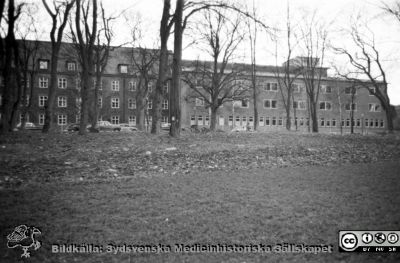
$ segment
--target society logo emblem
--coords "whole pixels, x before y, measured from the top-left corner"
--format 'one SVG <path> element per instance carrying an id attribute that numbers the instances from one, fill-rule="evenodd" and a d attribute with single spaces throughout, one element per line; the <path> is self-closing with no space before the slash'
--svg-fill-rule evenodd
<path id="1" fill-rule="evenodd" d="M 353 250 L 357 247 L 358 241 L 357 237 L 355 234 L 351 233 L 347 233 L 342 236 L 340 241 L 341 243 L 342 248 L 349 251 Z"/>
<path id="2" fill-rule="evenodd" d="M 35 239 L 35 235 L 37 235 L 41 234 L 41 232 L 38 228 L 34 227 L 29 227 L 25 225 L 21 225 L 16 227 L 15 228 L 14 230 L 11 234 L 7 235 L 7 246 L 8 248 L 12 248 L 21 247 L 23 252 L 21 255 L 21 258 L 25 257 L 26 258 L 30 257 L 30 253 L 28 250 L 31 248 L 35 249 L 33 250 L 37 250 L 41 247 L 41 243 Z"/>

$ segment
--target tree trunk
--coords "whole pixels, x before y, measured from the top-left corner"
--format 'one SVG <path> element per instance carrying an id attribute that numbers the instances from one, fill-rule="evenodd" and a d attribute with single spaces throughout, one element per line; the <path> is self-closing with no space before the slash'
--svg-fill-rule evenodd
<path id="1" fill-rule="evenodd" d="M 211 108 L 211 112 L 210 129 L 211 131 L 215 131 L 216 130 L 217 118 L 217 112 L 218 108 L 212 107 Z"/>
<path id="2" fill-rule="evenodd" d="M 179 137 L 180 135 L 181 124 L 180 121 L 180 99 L 181 77 L 181 71 L 182 49 L 182 36 L 183 32 L 182 21 L 184 2 L 184 0 L 177 0 L 174 18 L 175 19 L 174 40 L 174 50 L 172 71 L 172 79 L 170 97 L 171 126 L 170 131 L 170 136 L 175 137 Z"/>
<path id="3" fill-rule="evenodd" d="M 47 133 L 55 129 L 52 127 L 54 123 L 54 118 L 53 114 L 57 88 L 57 71 L 58 57 L 59 49 L 60 49 L 59 45 L 52 45 L 52 51 L 50 69 L 50 82 L 48 88 L 48 98 L 45 104 L 45 120 L 42 132 Z"/>
<path id="4" fill-rule="evenodd" d="M 88 70 L 83 69 L 82 75 L 82 79 L 83 85 L 81 89 L 81 112 L 80 123 L 79 134 L 84 136 L 87 132 L 86 127 L 88 122 L 89 104 L 89 98 L 88 94 L 91 83 L 91 79 Z"/>
<path id="5" fill-rule="evenodd" d="M 312 132 L 314 133 L 318 133 L 318 121 L 317 116 L 316 103 L 314 102 L 310 102 L 311 110 L 310 114 L 311 112 L 312 126 Z"/>

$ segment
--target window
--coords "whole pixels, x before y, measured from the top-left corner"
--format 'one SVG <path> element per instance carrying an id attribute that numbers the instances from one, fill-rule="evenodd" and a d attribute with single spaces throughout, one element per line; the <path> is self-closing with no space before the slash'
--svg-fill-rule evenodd
<path id="1" fill-rule="evenodd" d="M 199 115 L 197 118 L 197 125 L 203 125 L 203 119 L 202 115 Z"/>
<path id="2" fill-rule="evenodd" d="M 111 123 L 114 124 L 119 124 L 120 119 L 118 115 L 113 115 L 115 116 L 111 116 Z"/>
<path id="3" fill-rule="evenodd" d="M 350 127 L 350 119 L 346 119 L 346 127 Z"/>
<path id="4" fill-rule="evenodd" d="M 380 109 L 380 105 L 376 103 L 370 103 L 369 106 L 369 111 L 372 112 L 378 112 L 382 111 Z"/>
<path id="5" fill-rule="evenodd" d="M 121 74 L 127 74 L 128 72 L 128 65 L 119 65 L 119 70 Z"/>
<path id="6" fill-rule="evenodd" d="M 168 83 L 169 82 L 165 83 L 162 89 L 164 94 L 168 94 L 169 90 L 169 86 Z"/>
<path id="7" fill-rule="evenodd" d="M 272 125 L 275 126 L 276 126 L 276 117 L 272 117 Z"/>
<path id="8" fill-rule="evenodd" d="M 196 116 L 192 115 L 190 121 L 190 125 L 195 125 L 196 121 L 195 117 Z"/>
<path id="9" fill-rule="evenodd" d="M 354 95 L 357 94 L 357 89 L 354 87 L 346 87 L 345 90 L 345 94 L 349 95 L 354 94 Z"/>
<path id="10" fill-rule="evenodd" d="M 377 118 L 375 121 L 375 126 L 376 128 L 379 127 L 379 120 Z"/>
<path id="11" fill-rule="evenodd" d="M 78 98 L 76 98 L 75 102 L 76 100 L 76 106 L 79 107 L 80 107 L 82 100 L 79 96 Z"/>
<path id="12" fill-rule="evenodd" d="M 264 108 L 269 108 L 276 109 L 277 107 L 277 101 L 275 100 L 264 100 Z"/>
<path id="13" fill-rule="evenodd" d="M 249 100 L 248 99 L 245 99 L 241 100 L 241 107 L 244 108 L 248 108 L 249 106 Z"/>
<path id="14" fill-rule="evenodd" d="M 253 125 L 254 120 L 253 116 L 249 116 L 249 121 L 250 125 Z"/>
<path id="15" fill-rule="evenodd" d="M 259 126 L 264 126 L 265 122 L 264 124 L 264 117 L 259 117 Z"/>
<path id="16" fill-rule="evenodd" d="M 65 89 L 67 86 L 67 80 L 64 78 L 58 78 L 58 88 Z"/>
<path id="17" fill-rule="evenodd" d="M 247 118 L 248 117 L 244 116 L 242 118 L 242 125 L 246 125 L 247 123 Z"/>
<path id="18" fill-rule="evenodd" d="M 301 93 L 301 89 L 300 85 L 296 84 L 292 84 L 293 93 Z"/>
<path id="19" fill-rule="evenodd" d="M 326 120 L 326 124 L 325 122 L 326 126 L 326 127 L 330 127 L 331 123 L 330 120 Z"/>
<path id="20" fill-rule="evenodd" d="M 102 108 L 102 97 L 99 97 L 98 100 L 98 107 L 101 108 Z"/>
<path id="21" fill-rule="evenodd" d="M 279 117 L 278 121 L 278 125 L 281 126 L 283 126 L 283 118 L 281 117 Z"/>
<path id="22" fill-rule="evenodd" d="M 343 118 L 341 121 L 341 127 L 345 127 L 345 120 Z"/>
<path id="23" fill-rule="evenodd" d="M 67 116 L 65 115 L 58 115 L 58 125 L 66 125 L 67 123 Z"/>
<path id="24" fill-rule="evenodd" d="M 81 80 L 82 79 L 78 78 L 76 80 L 76 89 L 79 90 L 81 89 Z"/>
<path id="25" fill-rule="evenodd" d="M 136 116 L 131 115 L 131 116 L 128 117 L 128 121 L 129 125 L 131 125 L 135 126 L 136 124 Z"/>
<path id="26" fill-rule="evenodd" d="M 23 115 L 25 114 L 20 114 L 19 117 L 19 123 L 22 123 L 23 121 L 23 119 L 25 116 L 26 122 L 29 122 L 29 114 Z"/>
<path id="27" fill-rule="evenodd" d="M 377 92 L 376 91 L 375 87 L 370 87 L 368 88 L 369 92 L 369 96 L 375 96 L 373 95 Z"/>
<path id="28" fill-rule="evenodd" d="M 58 99 L 58 107 L 67 107 L 67 98 L 64 96 L 59 96 Z"/>
<path id="29" fill-rule="evenodd" d="M 264 85 L 264 90 L 267 91 L 277 91 L 278 89 L 278 83 L 266 83 L 265 87 Z"/>
<path id="30" fill-rule="evenodd" d="M 306 103 L 303 101 L 293 101 L 293 107 L 294 109 L 305 110 L 306 106 Z"/>
<path id="31" fill-rule="evenodd" d="M 48 96 L 39 96 L 39 107 L 44 107 L 48 98 Z"/>
<path id="32" fill-rule="evenodd" d="M 164 123 L 168 123 L 168 116 L 162 116 L 161 122 Z"/>
<path id="33" fill-rule="evenodd" d="M 136 109 L 136 103 L 135 99 L 131 98 L 129 98 L 128 101 L 128 109 Z"/>
<path id="34" fill-rule="evenodd" d="M 330 86 L 325 85 L 321 85 L 321 92 L 325 94 L 331 94 L 332 92 L 332 87 Z"/>
<path id="35" fill-rule="evenodd" d="M 345 107 L 346 111 L 352 111 L 350 110 L 356 111 L 357 109 L 357 104 L 355 103 L 349 103 L 345 104 Z"/>
<path id="36" fill-rule="evenodd" d="M 299 122 L 300 126 L 304 126 L 304 118 L 300 118 L 300 124 Z"/>
<path id="37" fill-rule="evenodd" d="M 206 114 L 205 119 L 204 125 L 208 126 L 209 124 L 209 115 L 207 115 Z"/>
<path id="38" fill-rule="evenodd" d="M 233 116 L 228 116 L 228 125 L 231 126 L 233 125 Z"/>
<path id="39" fill-rule="evenodd" d="M 356 127 L 361 127 L 361 120 L 360 119 L 356 119 Z"/>
<path id="40" fill-rule="evenodd" d="M 119 108 L 119 98 L 111 98 L 111 107 L 112 109 L 116 109 Z"/>
<path id="41" fill-rule="evenodd" d="M 372 119 L 370 119 L 370 124 L 369 125 L 371 128 L 374 127 L 374 120 Z"/>
<path id="42" fill-rule="evenodd" d="M 367 119 L 365 119 L 365 127 L 369 127 L 369 120 Z"/>
<path id="43" fill-rule="evenodd" d="M 119 91 L 119 81 L 117 80 L 115 80 L 111 82 L 111 87 L 112 91 Z"/>
<path id="44" fill-rule="evenodd" d="M 270 118 L 269 117 L 265 117 L 265 125 L 268 126 L 270 125 Z"/>
<path id="45" fill-rule="evenodd" d="M 384 128 L 384 120 L 380 120 L 380 127 L 383 128 Z"/>
<path id="46" fill-rule="evenodd" d="M 325 102 L 320 102 L 320 110 L 331 110 L 332 108 L 331 103 L 329 102 L 323 101 Z"/>
<path id="47" fill-rule="evenodd" d="M 152 93 L 153 89 L 153 85 L 152 82 L 149 82 L 148 85 L 148 93 Z"/>
<path id="48" fill-rule="evenodd" d="M 225 121 L 224 123 L 224 117 L 223 116 L 219 116 L 219 126 L 224 126 Z"/>
<path id="49" fill-rule="evenodd" d="M 198 97 L 200 98 L 196 98 L 195 101 L 195 105 L 198 106 L 204 106 L 204 98 Z"/>
<path id="50" fill-rule="evenodd" d="M 235 121 L 235 126 L 240 126 L 240 116 L 236 116 Z"/>
<path id="51" fill-rule="evenodd" d="M 48 78 L 44 77 L 39 77 L 39 88 L 48 88 Z"/>
<path id="52" fill-rule="evenodd" d="M 320 120 L 320 126 L 323 127 L 325 126 L 325 120 L 326 119 L 322 118 Z"/>
<path id="53" fill-rule="evenodd" d="M 335 127 L 336 127 L 336 119 L 332 119 L 332 125 L 330 126 Z"/>
<path id="54" fill-rule="evenodd" d="M 49 60 L 47 60 L 39 59 L 39 69 L 42 70 L 47 70 L 49 66 Z"/>
<path id="55" fill-rule="evenodd" d="M 168 100 L 163 100 L 162 103 L 162 109 L 168 109 Z"/>
<path id="56" fill-rule="evenodd" d="M 136 91 L 136 82 L 134 81 L 130 81 L 129 84 L 129 91 Z"/>
<path id="57" fill-rule="evenodd" d="M 97 88 L 96 87 L 99 89 L 97 90 L 102 90 L 102 84 L 103 84 L 101 80 L 98 86 L 97 85 L 97 80 L 95 79 L 93 79 L 93 87 Z"/>
<path id="58" fill-rule="evenodd" d="M 75 71 L 76 69 L 76 63 L 74 62 L 67 62 L 67 70 L 70 71 Z"/>
<path id="59" fill-rule="evenodd" d="M 147 103 L 147 107 L 148 105 L 147 109 L 152 109 L 152 102 L 150 99 Z"/>
<path id="60" fill-rule="evenodd" d="M 39 123 L 39 125 L 44 125 L 45 119 L 45 114 L 39 114 L 39 119 L 38 117 Z"/>

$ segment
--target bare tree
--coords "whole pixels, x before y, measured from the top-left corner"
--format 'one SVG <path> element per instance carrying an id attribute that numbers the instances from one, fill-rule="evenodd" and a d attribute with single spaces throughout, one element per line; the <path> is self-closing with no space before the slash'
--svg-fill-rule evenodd
<path id="1" fill-rule="evenodd" d="M 6 17 L 7 27 L 7 33 L 5 37 L 2 36 L 0 40 L 1 44 L 0 56 L 2 69 L 2 74 L 4 82 L 3 103 L 2 107 L 1 130 L 2 133 L 11 131 L 15 125 L 17 112 L 21 94 L 20 84 L 21 80 L 19 73 L 20 69 L 19 53 L 18 43 L 15 38 L 15 24 L 21 13 L 24 5 L 23 3 L 15 6 L 14 0 L 9 0 Z M 0 9 L 4 9 L 4 0 L 2 3 Z M 3 17 L 3 11 L 0 16 Z"/>
<path id="2" fill-rule="evenodd" d="M 62 39 L 65 27 L 66 27 L 69 15 L 72 8 L 74 6 L 75 0 L 65 2 L 61 2 L 53 0 L 53 11 L 45 0 L 42 0 L 44 6 L 46 10 L 50 16 L 52 20 L 52 26 L 50 34 L 51 44 L 50 78 L 50 82 L 48 95 L 48 99 L 45 106 L 45 121 L 42 132 L 46 133 L 49 132 L 53 123 L 53 114 L 54 104 L 56 96 L 57 82 L 57 68 Z M 61 24 L 58 27 L 58 22 Z"/>
<path id="3" fill-rule="evenodd" d="M 376 46 L 374 34 L 366 25 L 365 28 L 368 35 L 362 33 L 357 23 L 353 23 L 349 32 L 351 39 L 355 46 L 356 50 L 354 53 L 348 49 L 341 47 L 332 47 L 336 52 L 345 56 L 348 60 L 352 68 L 352 69 L 345 73 L 341 72 L 340 75 L 348 80 L 349 80 L 366 89 L 378 99 L 382 106 L 385 112 L 387 121 L 387 129 L 389 133 L 393 132 L 393 109 L 390 103 L 390 99 L 387 92 L 388 84 L 385 71 L 382 64 L 381 55 Z M 367 77 L 368 81 L 364 81 L 355 77 L 359 75 Z"/>
<path id="4" fill-rule="evenodd" d="M 220 11 L 216 11 L 204 10 L 204 24 L 199 25 L 195 33 L 198 39 L 205 44 L 204 50 L 211 56 L 212 62 L 195 62 L 192 66 L 193 70 L 185 74 L 184 80 L 195 93 L 205 100 L 206 106 L 210 108 L 211 112 L 211 118 L 210 129 L 215 131 L 217 112 L 218 108 L 225 102 L 234 98 L 239 98 L 239 94 L 233 91 L 237 80 L 243 78 L 244 66 L 238 65 L 231 65 L 237 51 L 238 45 L 244 40 L 244 34 L 240 29 L 240 17 L 236 17 L 233 21 L 230 21 L 225 14 Z"/>
<path id="5" fill-rule="evenodd" d="M 72 30 L 73 38 L 76 41 L 79 52 L 78 53 L 82 69 L 81 76 L 81 81 L 82 85 L 81 90 L 81 110 L 79 134 L 83 135 L 86 134 L 86 129 L 89 113 L 89 92 L 92 85 L 91 83 L 94 75 L 94 64 L 96 51 L 95 46 L 98 34 L 97 29 L 97 0 L 90 1 L 80 0 L 76 0 L 75 28 L 75 32 Z"/>
<path id="6" fill-rule="evenodd" d="M 324 24 L 317 22 L 316 13 L 314 13 L 308 22 L 305 18 L 305 22 L 301 29 L 301 42 L 304 49 L 305 56 L 297 58 L 294 62 L 300 71 L 305 83 L 308 105 L 309 114 L 312 127 L 312 132 L 318 132 L 318 119 L 317 114 L 321 80 L 322 76 L 326 74 L 323 66 L 327 42 L 328 32 Z"/>

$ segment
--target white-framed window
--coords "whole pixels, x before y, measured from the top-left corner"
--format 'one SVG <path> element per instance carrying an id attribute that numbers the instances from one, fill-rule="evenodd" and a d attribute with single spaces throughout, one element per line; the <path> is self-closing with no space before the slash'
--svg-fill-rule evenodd
<path id="1" fill-rule="evenodd" d="M 209 115 L 207 115 L 206 114 L 205 119 L 204 125 L 207 126 L 209 125 Z"/>
<path id="2" fill-rule="evenodd" d="M 306 102 L 304 101 L 293 101 L 293 109 L 304 110 L 306 109 Z"/>
<path id="3" fill-rule="evenodd" d="M 375 127 L 378 128 L 379 126 L 379 120 L 377 118 L 375 121 Z"/>
<path id="4" fill-rule="evenodd" d="M 272 117 L 272 124 L 271 122 L 272 126 L 276 126 L 277 125 L 277 121 L 276 117 Z"/>
<path id="5" fill-rule="evenodd" d="M 231 126 L 233 125 L 233 116 L 228 116 L 228 125 Z"/>
<path id="6" fill-rule="evenodd" d="M 39 95 L 39 107 L 44 107 L 48 98 L 48 96 Z"/>
<path id="7" fill-rule="evenodd" d="M 169 83 L 167 82 L 163 85 L 162 92 L 163 90 L 163 94 L 168 94 L 169 90 Z"/>
<path id="8" fill-rule="evenodd" d="M 195 99 L 195 105 L 198 106 L 204 106 L 204 98 L 200 97 L 199 97 Z"/>
<path id="9" fill-rule="evenodd" d="M 277 100 L 264 100 L 264 108 L 272 109 L 276 109 L 277 107 Z"/>
<path id="10" fill-rule="evenodd" d="M 298 84 L 292 84 L 293 93 L 301 93 L 301 86 Z"/>
<path id="11" fill-rule="evenodd" d="M 345 87 L 345 94 L 349 95 L 353 94 L 356 95 L 357 93 L 357 89 L 354 87 Z"/>
<path id="12" fill-rule="evenodd" d="M 265 122 L 264 124 L 264 117 L 260 116 L 262 117 L 259 117 L 259 126 L 264 126 Z"/>
<path id="13" fill-rule="evenodd" d="M 325 120 L 326 119 L 322 118 L 320 120 L 320 126 L 323 127 L 325 126 Z"/>
<path id="14" fill-rule="evenodd" d="M 224 116 L 219 116 L 219 126 L 224 126 L 225 122 L 224 121 Z"/>
<path id="15" fill-rule="evenodd" d="M 59 114 L 57 120 L 58 118 L 58 125 L 66 125 L 67 123 L 67 115 L 61 114 Z"/>
<path id="16" fill-rule="evenodd" d="M 111 116 L 111 123 L 114 124 L 119 124 L 120 118 L 120 116 L 118 115 L 115 115 Z"/>
<path id="17" fill-rule="evenodd" d="M 39 69 L 42 70 L 47 70 L 49 67 L 49 60 L 39 59 Z"/>
<path id="18" fill-rule="evenodd" d="M 327 85 L 321 85 L 321 92 L 325 94 L 329 94 L 332 93 L 332 87 Z"/>
<path id="19" fill-rule="evenodd" d="M 67 97 L 63 96 L 58 96 L 58 101 L 57 99 L 58 103 L 58 107 L 67 107 Z"/>
<path id="20" fill-rule="evenodd" d="M 48 88 L 48 78 L 46 77 L 39 77 L 39 88 Z"/>
<path id="21" fill-rule="evenodd" d="M 356 119 L 356 125 L 355 126 L 357 127 L 361 127 L 361 120 L 360 119 Z"/>
<path id="22" fill-rule="evenodd" d="M 111 107 L 112 109 L 116 109 L 119 108 L 119 98 L 111 98 Z"/>
<path id="23" fill-rule="evenodd" d="M 265 124 L 266 126 L 270 126 L 270 118 L 269 117 L 265 117 Z"/>
<path id="24" fill-rule="evenodd" d="M 130 126 L 131 125 L 136 126 L 136 116 L 132 115 L 131 114 L 128 118 L 128 122 Z"/>
<path id="25" fill-rule="evenodd" d="M 45 121 L 45 114 L 39 114 L 38 118 L 39 124 L 40 125 L 44 125 Z"/>
<path id="26" fill-rule="evenodd" d="M 319 107 L 320 105 L 319 109 L 322 110 L 331 110 L 332 108 L 331 102 L 325 101 L 323 101 L 319 103 Z"/>
<path id="27" fill-rule="evenodd" d="M 253 116 L 249 116 L 249 121 L 250 125 L 253 125 L 254 121 L 254 120 Z"/>
<path id="28" fill-rule="evenodd" d="M 283 118 L 281 117 L 279 117 L 278 122 L 278 126 L 283 126 Z"/>
<path id="29" fill-rule="evenodd" d="M 326 121 L 326 127 L 330 127 L 331 126 L 331 122 L 328 118 Z"/>
<path id="30" fill-rule="evenodd" d="M 346 119 L 346 127 L 350 127 L 350 119 Z"/>
<path id="31" fill-rule="evenodd" d="M 241 102 L 241 106 L 239 107 L 244 108 L 249 108 L 249 99 L 242 99 Z"/>
<path id="32" fill-rule="evenodd" d="M 369 127 L 369 119 L 365 119 L 365 127 Z"/>
<path id="33" fill-rule="evenodd" d="M 348 111 L 352 111 L 350 110 L 357 111 L 357 104 L 355 103 L 346 103 L 345 106 L 345 110 Z"/>
<path id="34" fill-rule="evenodd" d="M 129 98 L 128 101 L 128 108 L 131 109 L 136 109 L 136 100 L 132 98 Z"/>
<path id="35" fill-rule="evenodd" d="M 67 70 L 70 71 L 76 71 L 76 63 L 74 62 L 67 62 Z"/>
<path id="36" fill-rule="evenodd" d="M 378 103 L 369 103 L 369 111 L 372 112 L 380 112 L 381 110 L 381 105 Z"/>
<path id="37" fill-rule="evenodd" d="M 23 115 L 25 114 L 19 114 L 19 123 L 22 123 L 24 117 L 26 118 L 26 122 L 29 122 L 29 115 L 27 112 L 26 116 Z"/>
<path id="38" fill-rule="evenodd" d="M 267 91 L 277 91 L 278 89 L 278 83 L 274 82 L 269 82 L 264 85 L 264 90 Z"/>
<path id="39" fill-rule="evenodd" d="M 168 100 L 164 99 L 162 102 L 162 109 L 166 110 L 167 108 L 168 110 Z"/>
<path id="40" fill-rule="evenodd" d="M 236 116 L 235 121 L 235 126 L 240 126 L 240 116 Z"/>
<path id="41" fill-rule="evenodd" d="M 81 89 L 81 79 L 80 78 L 76 78 L 76 89 L 79 90 Z"/>
<path id="42" fill-rule="evenodd" d="M 196 123 L 196 119 L 194 115 L 192 115 L 190 119 L 190 125 L 195 125 Z"/>
<path id="43" fill-rule="evenodd" d="M 66 78 L 58 78 L 58 88 L 65 89 L 67 88 L 67 82 Z"/>
<path id="44" fill-rule="evenodd" d="M 370 119 L 370 122 L 369 127 L 373 128 L 374 126 L 374 120 L 372 119 Z"/>
<path id="45" fill-rule="evenodd" d="M 129 91 L 133 91 L 132 92 L 136 91 L 136 82 L 134 81 L 130 81 L 129 84 Z"/>
<path id="46" fill-rule="evenodd" d="M 148 93 L 152 93 L 153 89 L 153 83 L 152 82 L 148 82 Z"/>
<path id="47" fill-rule="evenodd" d="M 127 74 L 128 72 L 128 65 L 122 64 L 123 65 L 119 65 L 119 69 L 121 74 Z"/>
<path id="48" fill-rule="evenodd" d="M 336 119 L 332 119 L 331 127 L 332 125 L 332 127 L 336 127 Z"/>
<path id="49" fill-rule="evenodd" d="M 111 83 L 111 87 L 112 91 L 119 91 L 119 81 L 117 80 L 113 80 Z"/>
<path id="50" fill-rule="evenodd" d="M 82 102 L 82 99 L 79 97 L 78 96 L 75 100 L 77 108 L 78 106 L 79 108 Z"/>
<path id="51" fill-rule="evenodd" d="M 384 120 L 380 120 L 380 127 L 383 128 L 385 127 L 384 122 Z"/>
<path id="52" fill-rule="evenodd" d="M 203 125 L 203 119 L 202 115 L 198 115 L 197 118 L 197 125 Z"/>
<path id="53" fill-rule="evenodd" d="M 103 102 L 102 97 L 99 97 L 98 100 L 98 107 L 101 108 L 102 108 L 102 100 Z"/>
<path id="54" fill-rule="evenodd" d="M 242 124 L 243 126 L 247 124 L 247 116 L 242 116 Z"/>
<path id="55" fill-rule="evenodd" d="M 369 94 L 369 96 L 374 96 L 374 95 L 376 92 L 376 88 L 374 87 L 370 87 L 368 88 Z"/>
<path id="56" fill-rule="evenodd" d="M 148 100 L 147 105 L 147 109 L 152 109 L 152 100 Z"/>
<path id="57" fill-rule="evenodd" d="M 98 90 L 102 90 L 103 83 L 101 80 L 98 86 L 97 85 L 97 80 L 95 79 L 93 79 L 93 87 L 98 88 Z"/>

